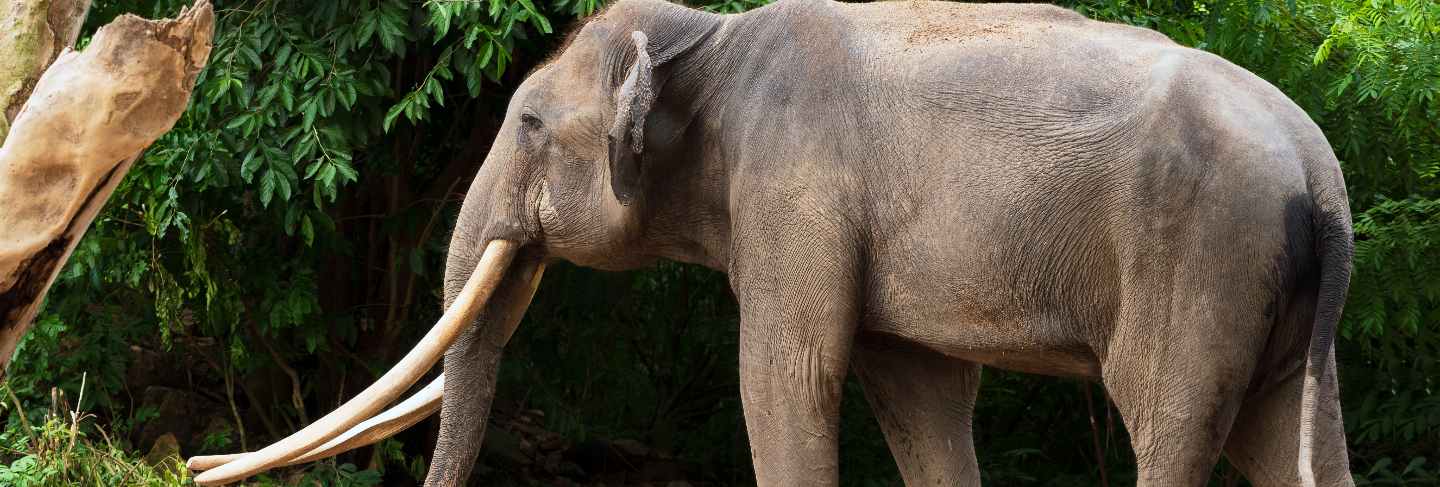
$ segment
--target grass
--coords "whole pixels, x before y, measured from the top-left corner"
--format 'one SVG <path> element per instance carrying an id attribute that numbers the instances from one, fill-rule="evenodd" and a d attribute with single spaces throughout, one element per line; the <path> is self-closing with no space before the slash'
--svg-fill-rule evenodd
<path id="1" fill-rule="evenodd" d="M 115 441 L 105 429 L 94 421 L 96 417 L 77 408 L 71 409 L 62 390 L 52 389 L 50 408 L 44 411 L 26 410 L 6 380 L 0 384 L 4 397 L 0 399 L 0 409 L 9 410 L 8 420 L 0 434 L 0 487 L 101 486 L 190 487 L 195 485 L 177 451 L 153 459 L 129 449 L 125 441 Z M 272 475 L 263 474 L 240 484 L 247 487 L 308 486 L 367 487 L 381 484 L 381 473 L 373 470 L 361 470 L 350 464 L 336 464 L 333 460 L 315 463 L 303 470 L 288 470 Z M 81 404 L 84 397 L 86 377 L 82 375 L 81 388 L 76 404 Z"/>
<path id="2" fill-rule="evenodd" d="M 98 426 L 85 427 L 85 423 L 94 419 L 93 415 L 68 407 L 61 393 L 52 393 L 52 405 L 38 424 L 31 422 L 7 381 L 3 386 L 6 397 L 5 405 L 14 409 L 12 417 L 18 421 L 8 425 L 0 436 L 0 453 L 9 463 L 0 465 L 0 485 L 20 487 L 133 485 L 138 486 L 174 486 L 191 485 L 181 459 L 173 454 L 150 463 L 121 448 Z M 90 430 L 98 434 L 99 440 L 90 436 Z M 84 393 L 82 377 L 81 400 Z"/>

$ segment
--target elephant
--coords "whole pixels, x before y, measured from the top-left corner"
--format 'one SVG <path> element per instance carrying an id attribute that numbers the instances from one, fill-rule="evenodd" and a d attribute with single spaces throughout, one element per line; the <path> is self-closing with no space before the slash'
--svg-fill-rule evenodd
<path id="1" fill-rule="evenodd" d="M 907 485 L 977 485 L 980 479 L 970 426 L 982 366 L 1099 381 L 1113 400 L 1131 436 L 1140 486 L 1202 486 L 1222 454 L 1256 486 L 1351 485 L 1332 344 L 1347 292 L 1354 244 L 1347 194 L 1337 158 L 1317 125 L 1276 87 L 1217 56 L 1182 46 L 1152 30 L 1095 21 L 1054 6 L 915 1 L 851 4 L 822 0 L 784 0 L 743 14 L 715 14 L 657 0 L 621 0 L 585 21 L 512 95 L 500 129 L 463 202 L 445 263 L 446 317 L 392 373 L 330 417 L 271 447 L 239 457 L 192 459 L 202 484 L 229 482 L 282 463 L 311 459 L 368 442 L 440 409 L 440 430 L 426 485 L 465 484 L 479 453 L 502 354 L 548 264 L 560 260 L 604 270 L 635 269 L 664 258 L 725 271 L 739 306 L 739 387 L 757 484 L 764 486 L 838 484 L 839 407 L 844 380 L 855 371 Z M 444 377 L 401 406 L 362 424 L 441 357 Z"/>

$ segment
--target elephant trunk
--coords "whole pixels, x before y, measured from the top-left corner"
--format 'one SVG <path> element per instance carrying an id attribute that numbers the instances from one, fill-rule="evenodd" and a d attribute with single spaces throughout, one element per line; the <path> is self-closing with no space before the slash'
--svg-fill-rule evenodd
<path id="1" fill-rule="evenodd" d="M 528 249 L 519 256 L 504 280 L 505 284 L 477 321 L 445 353 L 444 364 L 445 378 L 440 430 L 426 482 L 429 486 L 464 485 L 479 452 L 495 391 L 497 373 L 504 347 L 519 324 L 538 286 L 544 269 L 543 256 L 538 250 Z M 535 209 L 523 204 L 533 200 L 518 166 L 496 159 L 495 155 L 511 153 L 498 139 L 489 159 L 480 169 L 465 198 L 450 245 L 446 268 L 446 302 L 452 300 L 465 268 L 476 259 L 477 242 L 500 238 L 523 242 L 531 242 L 539 224 L 534 221 Z"/>
<path id="2" fill-rule="evenodd" d="M 518 326 L 537 289 L 544 270 L 543 261 L 537 256 L 522 256 L 505 279 L 506 285 L 499 290 L 495 300 L 488 306 L 477 324 L 466 331 L 446 353 L 444 361 L 445 379 L 440 431 L 426 482 L 429 486 L 465 485 L 480 449 L 495 392 L 497 373 L 504 347 Z"/>

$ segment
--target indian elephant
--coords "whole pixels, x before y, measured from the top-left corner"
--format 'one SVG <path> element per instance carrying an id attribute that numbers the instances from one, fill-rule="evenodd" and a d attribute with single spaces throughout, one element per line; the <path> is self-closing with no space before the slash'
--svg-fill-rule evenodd
<path id="1" fill-rule="evenodd" d="M 757 481 L 764 486 L 838 484 L 838 409 L 847 372 L 857 373 L 907 485 L 974 485 L 980 483 L 970 426 L 981 366 L 1099 380 L 1114 400 L 1132 437 L 1141 486 L 1203 485 L 1222 452 L 1256 485 L 1350 485 L 1332 343 L 1348 287 L 1353 241 L 1346 191 L 1336 156 L 1312 119 L 1272 85 L 1217 56 L 1181 46 L 1151 30 L 1099 22 L 1053 6 L 956 4 L 924 1 L 848 4 L 822 0 L 785 0 L 747 13 L 721 16 L 654 0 L 621 0 L 577 29 L 557 55 L 531 73 L 513 95 L 497 138 L 467 194 L 451 241 L 446 272 L 447 316 L 393 372 L 337 412 L 292 437 L 250 455 L 192 459 L 202 484 L 229 482 L 276 465 L 317 458 L 383 437 L 440 408 L 441 426 L 426 485 L 464 484 L 479 452 L 503 348 L 518 323 L 548 261 L 563 260 L 600 269 L 634 269 L 664 258 L 726 271 L 740 308 L 740 391 Z M 362 424 L 437 361 L 444 348 L 444 378 L 391 411 Z"/>

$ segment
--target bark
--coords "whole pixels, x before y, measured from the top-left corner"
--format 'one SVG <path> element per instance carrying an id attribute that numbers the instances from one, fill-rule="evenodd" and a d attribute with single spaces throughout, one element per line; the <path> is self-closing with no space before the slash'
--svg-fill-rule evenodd
<path id="1" fill-rule="evenodd" d="M 83 53 L 65 50 L 33 85 L 29 98 L 15 116 L 0 152 L 0 265 L 0 370 L 5 369 L 18 341 L 28 329 L 51 283 L 102 206 L 143 149 L 170 129 L 185 109 L 197 76 L 209 57 L 214 17 L 208 0 L 201 0 L 171 20 L 151 21 L 125 14 L 99 30 Z M 42 0 L 31 5 L 51 4 Z"/>
<path id="2" fill-rule="evenodd" d="M 5 140 L 9 126 L 30 94 L 41 75 L 63 50 L 73 47 L 90 5 L 90 0 L 0 0 L 0 53 L 5 53 L 0 58 L 0 144 Z"/>

